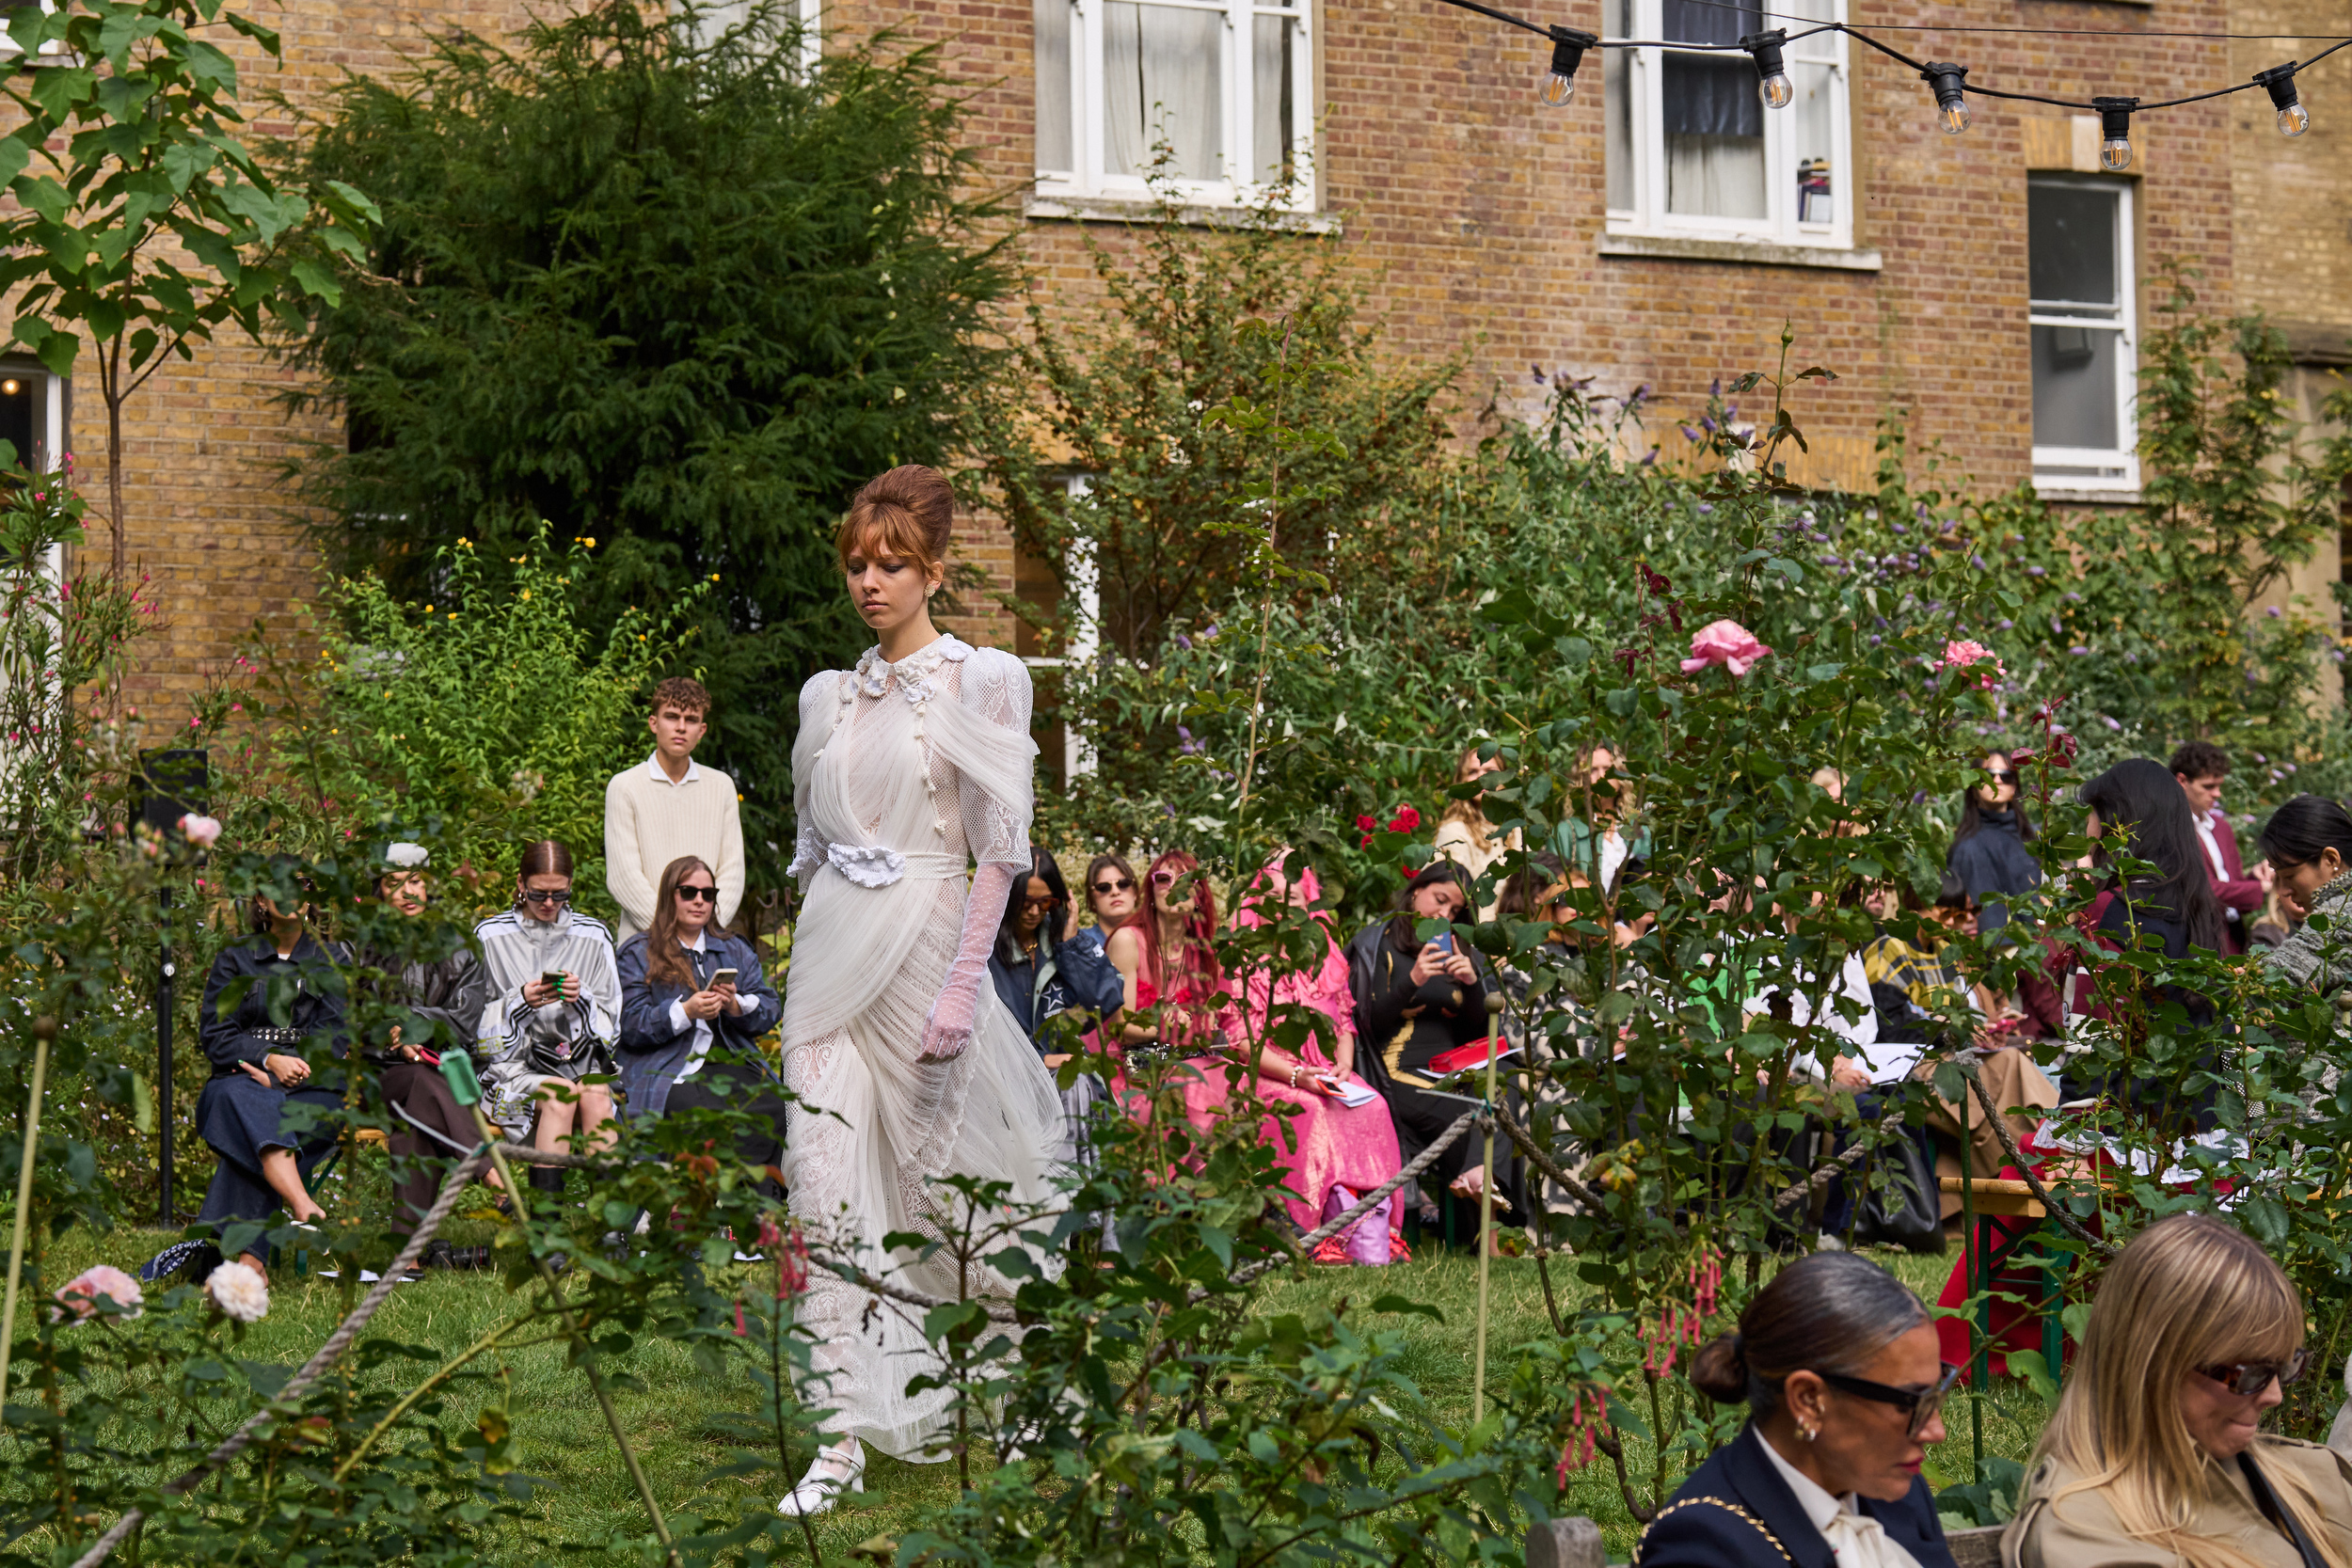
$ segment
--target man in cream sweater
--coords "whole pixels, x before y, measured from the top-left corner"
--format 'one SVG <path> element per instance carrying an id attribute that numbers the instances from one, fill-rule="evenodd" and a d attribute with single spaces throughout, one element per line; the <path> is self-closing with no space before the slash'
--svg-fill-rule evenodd
<path id="1" fill-rule="evenodd" d="M 718 884 L 717 924 L 730 924 L 746 884 L 738 794 L 728 776 L 692 762 L 691 752 L 707 732 L 710 700 L 707 689 L 691 678 L 671 677 L 655 688 L 648 722 L 656 746 L 646 764 L 625 770 L 609 783 L 606 800 L 605 841 L 608 889 L 621 911 L 618 941 L 648 928 L 654 916 L 658 883 L 666 865 L 682 855 L 697 855 L 712 867 Z"/>

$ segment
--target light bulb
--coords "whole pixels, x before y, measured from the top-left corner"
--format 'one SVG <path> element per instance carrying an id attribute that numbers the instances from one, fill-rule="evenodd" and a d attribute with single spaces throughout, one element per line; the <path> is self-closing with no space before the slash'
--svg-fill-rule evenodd
<path id="1" fill-rule="evenodd" d="M 1938 104 L 1940 128 L 1946 135 L 1959 135 L 1968 128 L 1972 119 L 1964 99 L 1963 85 L 1967 68 L 1953 63 L 1940 62 L 1930 64 L 1920 71 L 1920 78 L 1931 86 Z"/>
<path id="2" fill-rule="evenodd" d="M 2120 172 L 2130 166 L 2133 156 L 2129 135 L 2131 114 L 2140 101 L 2135 97 L 2094 97 L 2091 103 L 2101 115 L 2103 136 L 2100 154 L 2101 167 L 2109 172 Z"/>
<path id="3" fill-rule="evenodd" d="M 1549 71 L 1539 87 L 1539 102 L 1548 106 L 1560 107 L 1568 104 L 1574 94 L 1574 77 L 1583 53 L 1599 42 L 1597 36 L 1577 29 L 1554 25 L 1547 30 L 1554 45 Z"/>
<path id="4" fill-rule="evenodd" d="M 2255 73 L 2251 80 L 2265 87 L 2277 112 L 2276 124 L 2281 135 L 2291 138 L 2302 135 L 2310 128 L 2310 116 L 2300 103 L 2295 79 L 2299 63 L 2291 60 L 2285 64 Z"/>
<path id="5" fill-rule="evenodd" d="M 1782 49 L 1787 38 L 1787 29 L 1775 29 L 1740 38 L 1738 45 L 1751 54 L 1759 78 L 1759 97 L 1766 107 L 1774 109 L 1785 108 L 1793 101 L 1794 90 L 1784 66 Z"/>

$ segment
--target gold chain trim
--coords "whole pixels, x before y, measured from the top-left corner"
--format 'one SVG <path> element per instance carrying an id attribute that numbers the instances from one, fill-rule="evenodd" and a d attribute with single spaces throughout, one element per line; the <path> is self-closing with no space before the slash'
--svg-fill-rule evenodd
<path id="1" fill-rule="evenodd" d="M 1793 1565 L 1793 1560 L 1776 1535 L 1760 1520 L 1740 1506 L 1726 1499 L 1709 1496 L 1702 1496 L 1673 1502 L 1660 1512 L 1645 1529 L 1636 1544 L 1634 1561 L 1638 1563 L 1648 1534 L 1668 1516 L 1683 1509 L 1700 1505 L 1712 1505 L 1730 1513 L 1758 1531 L 1779 1555 L 1781 1561 Z"/>

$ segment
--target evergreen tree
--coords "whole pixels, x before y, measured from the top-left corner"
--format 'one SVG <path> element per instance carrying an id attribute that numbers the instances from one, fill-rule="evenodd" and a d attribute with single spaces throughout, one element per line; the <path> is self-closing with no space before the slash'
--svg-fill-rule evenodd
<path id="1" fill-rule="evenodd" d="M 436 549 L 467 538 L 493 563 L 517 555 L 540 519 L 596 543 L 591 616 L 674 605 L 693 583 L 709 583 L 689 654 L 719 703 L 709 751 L 743 789 L 748 840 L 788 844 L 788 754 L 802 678 L 863 648 L 832 557 L 832 528 L 859 483 L 896 463 L 951 460 L 997 363 L 981 329 L 1009 274 L 983 230 L 994 211 L 971 198 L 954 102 L 924 51 L 892 55 L 886 38 L 806 66 L 795 20 L 764 8 L 723 31 L 707 14 L 606 0 L 578 16 L 535 23 L 508 44 L 453 35 L 394 79 L 348 78 L 286 163 L 370 191 L 384 220 L 336 306 L 315 308 L 294 353 L 348 423 L 348 450 L 311 451 L 294 466 L 334 562 L 381 571 L 395 591 L 428 591 Z"/>

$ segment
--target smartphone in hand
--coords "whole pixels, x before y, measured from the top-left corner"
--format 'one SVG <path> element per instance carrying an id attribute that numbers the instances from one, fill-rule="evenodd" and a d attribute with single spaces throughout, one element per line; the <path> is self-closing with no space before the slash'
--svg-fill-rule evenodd
<path id="1" fill-rule="evenodd" d="M 561 972 L 543 972 L 540 977 L 541 983 L 554 992 L 559 1000 L 564 998 L 566 975 Z"/>
<path id="2" fill-rule="evenodd" d="M 737 983 L 739 972 L 734 967 L 723 967 L 713 972 L 707 989 L 714 990 L 723 985 L 733 985 Z"/>

